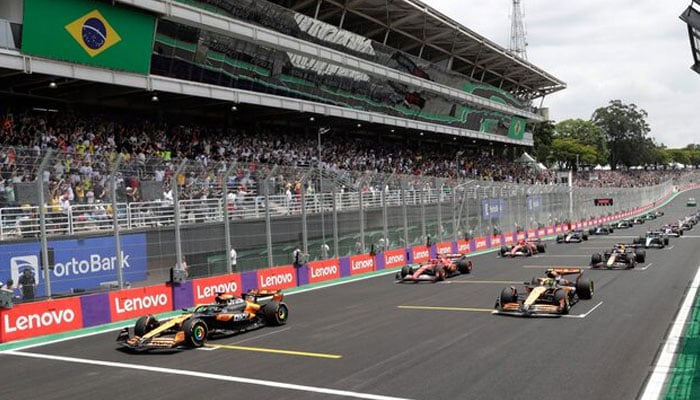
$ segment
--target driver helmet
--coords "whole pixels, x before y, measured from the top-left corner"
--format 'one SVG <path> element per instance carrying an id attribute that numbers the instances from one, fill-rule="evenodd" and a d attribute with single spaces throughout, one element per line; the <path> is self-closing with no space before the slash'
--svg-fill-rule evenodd
<path id="1" fill-rule="evenodd" d="M 625 245 L 623 244 L 618 244 L 617 246 L 617 250 L 621 252 L 625 252 Z"/>

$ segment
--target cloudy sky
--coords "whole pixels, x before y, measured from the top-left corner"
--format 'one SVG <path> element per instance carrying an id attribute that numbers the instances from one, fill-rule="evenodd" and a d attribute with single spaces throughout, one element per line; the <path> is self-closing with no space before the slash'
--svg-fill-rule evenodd
<path id="1" fill-rule="evenodd" d="M 678 18 L 689 4 L 691 0 L 597 0 L 575 1 L 547 0 L 521 0 L 528 45 L 527 49 L 528 61 L 567 83 L 567 89 L 546 97 L 543 105 L 550 108 L 550 118 L 557 121 L 573 118 L 588 120 L 596 108 L 607 106 L 610 100 L 618 99 L 627 104 L 633 103 L 647 112 L 652 136 L 658 144 L 662 143 L 669 147 L 683 147 L 690 143 L 700 143 L 700 124 L 696 123 L 700 114 L 700 76 L 689 69 L 692 59 L 686 24 Z M 427 4 L 472 30 L 506 48 L 509 43 L 511 0 L 422 0 Z"/>

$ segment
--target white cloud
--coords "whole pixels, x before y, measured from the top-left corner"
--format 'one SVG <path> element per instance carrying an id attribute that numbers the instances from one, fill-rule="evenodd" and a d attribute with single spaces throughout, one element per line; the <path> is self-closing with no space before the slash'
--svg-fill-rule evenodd
<path id="1" fill-rule="evenodd" d="M 700 76 L 689 69 L 692 60 L 686 25 L 678 17 L 689 4 L 688 0 L 592 0 L 584 1 L 522 0 L 528 44 L 528 61 L 566 82 L 568 89 L 546 97 L 543 105 L 550 108 L 550 117 L 556 121 L 572 118 L 588 119 L 597 108 L 607 106 L 610 100 L 619 99 L 626 103 L 633 103 L 647 112 L 652 136 L 658 143 L 663 143 L 670 147 L 683 147 L 690 143 L 700 143 L 700 130 L 695 123 L 700 104 Z M 506 0 L 492 1 L 462 0 L 422 0 L 427 4 L 472 30 L 507 49 L 509 39 L 511 1 Z"/>

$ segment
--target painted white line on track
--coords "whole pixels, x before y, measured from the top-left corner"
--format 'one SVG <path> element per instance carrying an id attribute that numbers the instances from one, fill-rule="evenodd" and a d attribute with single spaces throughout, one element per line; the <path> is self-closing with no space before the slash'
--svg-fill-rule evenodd
<path id="1" fill-rule="evenodd" d="M 565 315 L 562 317 L 575 318 L 582 319 L 587 317 L 589 315 L 596 309 L 603 304 L 603 301 L 601 301 L 593 307 L 587 312 L 583 314 L 573 315 Z"/>
<path id="2" fill-rule="evenodd" d="M 680 236 L 680 238 L 685 238 L 696 239 L 700 238 L 700 236 L 696 235 L 682 235 L 684 236 Z"/>
<path id="3" fill-rule="evenodd" d="M 544 254 L 539 254 L 531 257 L 536 258 L 566 258 L 585 257 L 592 257 L 589 255 L 564 255 Z"/>
<path id="4" fill-rule="evenodd" d="M 537 269 L 558 268 L 574 268 L 587 269 L 591 269 L 591 267 L 590 266 L 570 265 L 555 265 L 557 266 L 551 265 L 523 265 L 522 268 L 531 269 Z"/>
<path id="5" fill-rule="evenodd" d="M 640 400 L 656 400 L 661 397 L 663 388 L 668 375 L 674 368 L 675 355 L 682 338 L 682 334 L 688 317 L 693 308 L 700 281 L 700 267 L 699 265 L 696 274 L 688 290 L 675 320 L 672 325 L 672 329 L 662 347 L 652 373 L 647 381 L 645 388 Z"/>
<path id="6" fill-rule="evenodd" d="M 65 362 L 107 367 L 136 370 L 157 373 L 175 375 L 239 383 L 312 393 L 316 393 L 344 397 L 374 400 L 408 400 L 410 399 L 396 397 L 349 391 L 304 385 L 300 385 L 274 381 L 231 376 L 195 371 L 131 364 L 116 362 L 102 361 L 69 357 L 24 352 L 18 351 L 7 351 L 2 354 Z"/>
<path id="7" fill-rule="evenodd" d="M 654 263 L 650 263 L 648 264 L 642 268 L 637 269 L 641 271 L 642 271 L 646 270 L 652 266 L 653 264 Z"/>

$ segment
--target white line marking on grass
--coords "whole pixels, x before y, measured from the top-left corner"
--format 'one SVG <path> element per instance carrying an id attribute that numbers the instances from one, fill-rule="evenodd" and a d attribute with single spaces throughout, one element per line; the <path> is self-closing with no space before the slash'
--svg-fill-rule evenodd
<path id="1" fill-rule="evenodd" d="M 643 393 L 640 400 L 656 400 L 660 398 L 668 375 L 669 375 L 674 368 L 675 355 L 681 342 L 683 331 L 687 320 L 693 307 L 700 282 L 700 265 L 698 269 L 689 289 L 685 296 L 682 305 L 672 326 L 672 328 L 660 352 L 653 371 L 647 382 Z"/>
<path id="2" fill-rule="evenodd" d="M 175 375 L 246 384 L 312 393 L 362 399 L 377 400 L 408 400 L 410 399 L 396 397 L 334 389 L 272 381 L 231 376 L 195 371 L 131 364 L 116 362 L 103 361 L 51 355 L 21 352 L 19 351 L 7 351 L 2 354 L 42 359 L 106 367 L 128 369 L 155 373 Z"/>

